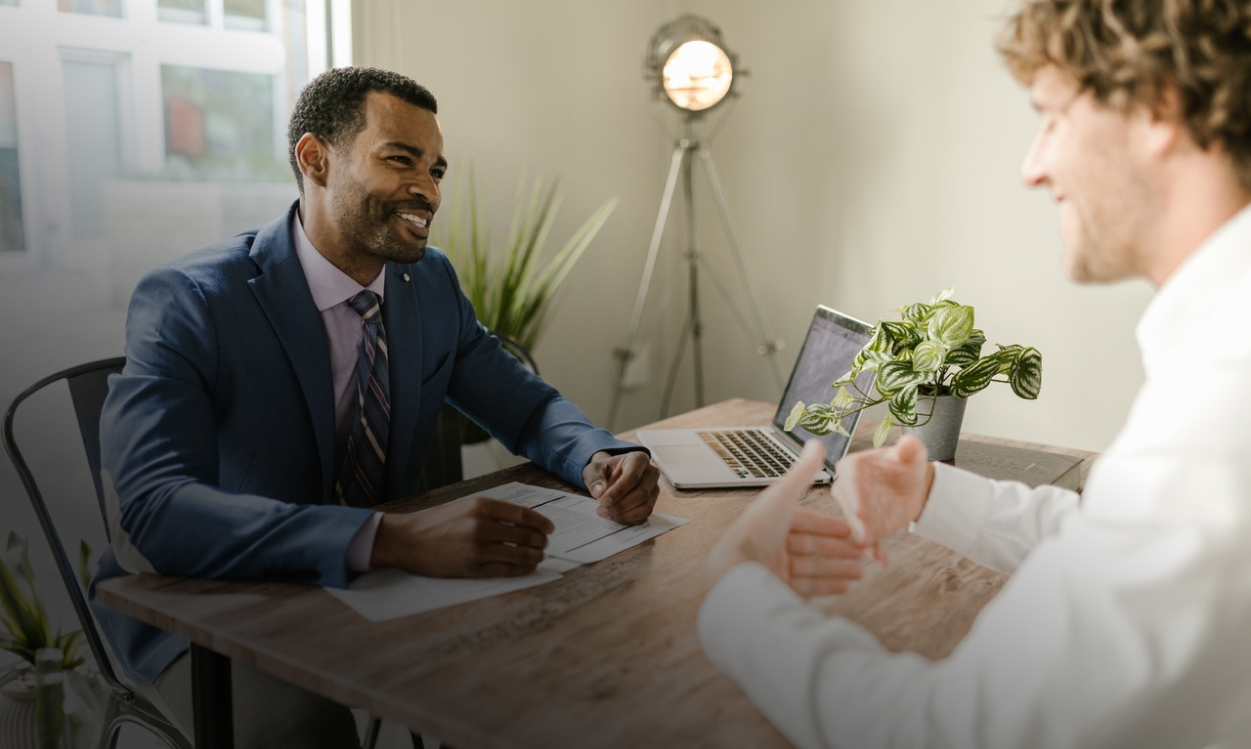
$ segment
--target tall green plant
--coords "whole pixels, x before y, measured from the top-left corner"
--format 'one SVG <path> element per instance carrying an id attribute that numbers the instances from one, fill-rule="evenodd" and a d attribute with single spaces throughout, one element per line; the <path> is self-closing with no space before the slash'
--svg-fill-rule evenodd
<path id="1" fill-rule="evenodd" d="M 834 432 L 849 436 L 842 420 L 876 404 L 887 402 L 888 413 L 879 424 L 872 444 L 881 447 L 893 425 L 915 427 L 927 423 L 932 414 L 932 399 L 943 394 L 966 398 L 997 382 L 1007 382 L 1018 397 L 1030 400 L 1037 398 L 1041 387 L 1042 359 L 1038 349 L 1018 345 L 998 346 L 996 351 L 982 355 L 986 337 L 983 331 L 974 327 L 974 308 L 951 300 L 954 289 L 949 288 L 935 294 L 928 304 L 916 303 L 898 309 L 901 321 L 880 321 L 872 330 L 872 338 L 858 354 L 849 372 L 834 382 L 835 396 L 828 404 L 796 404 L 783 427 L 788 431 L 797 426 L 819 435 Z M 865 371 L 877 374 L 867 393 L 857 381 Z M 926 411 L 917 404 L 921 398 L 930 399 L 931 410 Z"/>
<path id="2" fill-rule="evenodd" d="M 27 541 L 10 531 L 0 563 L 0 623 L 5 631 L 0 637 L 0 649 L 16 654 L 22 660 L 0 673 L 0 686 L 23 677 L 31 677 L 35 685 L 37 727 L 41 745 L 45 747 L 58 747 L 66 716 L 74 730 L 76 745 L 91 746 L 98 730 L 99 712 L 96 698 L 83 676 L 76 671 L 86 660 L 77 654 L 82 641 L 82 631 L 65 632 L 53 628 L 37 590 Z M 89 565 L 91 549 L 85 542 L 79 542 L 79 582 L 85 588 L 90 578 Z"/>
<path id="3" fill-rule="evenodd" d="M 550 258 L 544 259 L 544 248 L 562 200 L 558 179 L 545 186 L 543 177 L 537 177 L 526 187 L 527 181 L 523 176 L 518 185 L 507 243 L 502 253 L 496 249 L 481 224 L 473 171 L 468 174 L 468 227 L 464 227 L 463 213 L 466 203 L 458 185 L 450 204 L 451 218 L 447 236 L 434 243 L 445 251 L 457 270 L 463 291 L 474 306 L 480 322 L 491 330 L 513 336 L 528 350 L 533 350 L 543 332 L 555 293 L 619 203 L 615 198 L 605 201 Z"/>

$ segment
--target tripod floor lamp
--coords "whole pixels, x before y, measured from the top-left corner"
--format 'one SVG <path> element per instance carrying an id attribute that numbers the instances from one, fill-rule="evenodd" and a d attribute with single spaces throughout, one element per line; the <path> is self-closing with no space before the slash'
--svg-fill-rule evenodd
<path id="1" fill-rule="evenodd" d="M 614 351 L 619 361 L 608 427 L 615 425 L 630 361 L 636 356 L 639 332 L 667 220 L 672 208 L 679 175 L 681 179 L 687 236 L 685 258 L 688 268 L 688 307 L 680 340 L 669 370 L 661 406 L 661 416 L 667 415 L 676 377 L 689 339 L 692 355 L 696 407 L 704 406 L 703 327 L 699 299 L 699 278 L 701 266 L 723 298 L 736 321 L 757 343 L 757 353 L 769 359 L 779 391 L 783 386 L 775 355 L 784 348 L 784 343 L 772 335 L 743 260 L 743 254 L 711 153 L 696 135 L 696 125 L 711 110 L 732 98 L 737 56 L 727 50 L 719 30 L 705 19 L 687 14 L 659 28 L 649 44 L 644 76 L 655 86 L 655 95 L 679 111 L 683 122 L 683 132 L 676 142 L 634 305 L 625 346 Z M 697 244 L 694 192 L 694 166 L 698 162 L 704 169 L 746 300 L 749 314 L 746 318 L 729 291 L 708 264 Z"/>

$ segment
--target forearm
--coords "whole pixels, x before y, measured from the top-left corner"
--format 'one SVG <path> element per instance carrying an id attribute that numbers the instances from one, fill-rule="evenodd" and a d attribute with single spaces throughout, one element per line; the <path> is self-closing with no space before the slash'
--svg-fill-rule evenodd
<path id="1" fill-rule="evenodd" d="M 993 481 L 944 464 L 935 464 L 934 481 L 924 510 L 915 524 L 914 531 L 984 566 L 1006 573 L 1014 571 L 1033 548 L 1045 539 L 1057 535 L 1065 521 L 1077 511 L 1080 499 L 1076 493 L 1053 486 L 1031 488 L 1016 482 Z"/>

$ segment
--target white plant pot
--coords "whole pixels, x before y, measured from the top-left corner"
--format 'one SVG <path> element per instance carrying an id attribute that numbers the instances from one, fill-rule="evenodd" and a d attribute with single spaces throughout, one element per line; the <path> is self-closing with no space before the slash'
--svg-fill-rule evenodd
<path id="1" fill-rule="evenodd" d="M 11 682 L 0 688 L 0 746 L 4 749 L 40 749 L 36 720 L 35 692 L 33 685 L 16 682 Z M 69 727 L 67 723 L 63 729 L 61 740 L 59 745 L 65 749 L 72 749 L 73 743 Z"/>
<path id="2" fill-rule="evenodd" d="M 914 428 L 902 427 L 903 433 L 915 434 L 927 450 L 929 460 L 948 461 L 954 460 L 966 406 L 968 399 L 946 395 L 944 396 L 919 396 L 917 405 L 918 421 L 924 423 Z M 927 422 L 926 413 L 931 414 Z"/>

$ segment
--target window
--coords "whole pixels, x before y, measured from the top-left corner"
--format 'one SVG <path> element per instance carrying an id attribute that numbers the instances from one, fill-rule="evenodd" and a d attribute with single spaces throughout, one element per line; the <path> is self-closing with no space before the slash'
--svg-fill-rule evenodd
<path id="1" fill-rule="evenodd" d="M 268 27 L 266 15 L 266 0 L 224 0 L 224 24 L 226 28 L 260 31 L 266 31 Z"/>
<path id="2" fill-rule="evenodd" d="M 158 0 L 157 7 L 157 15 L 160 20 L 165 21 L 195 24 L 207 24 L 208 18 L 204 0 Z"/>
<path id="3" fill-rule="evenodd" d="M 119 66 L 122 61 L 102 55 L 63 53 L 63 83 L 65 106 L 68 168 L 73 177 L 69 180 L 70 213 L 73 239 L 78 240 L 103 240 L 105 235 L 104 187 L 107 181 L 123 175 L 122 155 L 123 147 L 120 126 Z"/>
<path id="4" fill-rule="evenodd" d="M 18 153 L 18 138 L 13 69 L 12 63 L 0 61 L 0 252 L 12 252 L 25 250 L 26 245 L 22 206 L 21 184 Z"/>
<path id="5" fill-rule="evenodd" d="M 211 180 L 285 179 L 289 173 L 284 160 L 277 157 L 273 105 L 275 76 L 177 66 L 162 66 L 161 75 L 165 118 L 167 172 L 172 176 Z"/>
<path id="6" fill-rule="evenodd" d="M 58 10 L 62 12 L 117 17 L 122 17 L 121 0 L 57 0 Z"/>
<path id="7" fill-rule="evenodd" d="M 0 0 L 0 269 L 29 268 L 109 271 L 108 278 L 124 278 L 131 265 L 155 264 L 136 243 L 122 240 L 141 210 L 156 216 L 162 207 L 136 194 L 155 194 L 192 218 L 177 222 L 188 237 L 169 237 L 155 230 L 153 246 L 188 247 L 205 240 L 192 229 L 224 222 L 236 212 L 233 182 L 278 183 L 248 187 L 277 194 L 295 183 L 286 162 L 285 124 L 293 102 L 305 83 L 333 61 L 347 63 L 350 19 L 335 16 L 333 36 L 329 34 L 331 9 L 351 6 L 343 0 Z M 168 188 L 171 181 L 212 183 L 192 188 L 209 197 L 188 202 L 180 188 Z"/>

